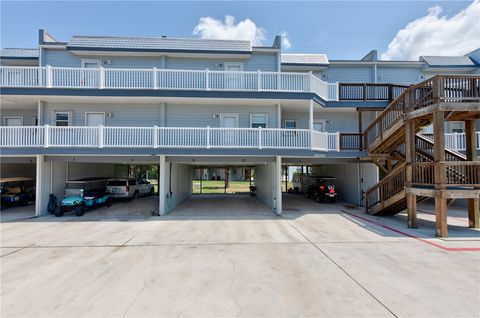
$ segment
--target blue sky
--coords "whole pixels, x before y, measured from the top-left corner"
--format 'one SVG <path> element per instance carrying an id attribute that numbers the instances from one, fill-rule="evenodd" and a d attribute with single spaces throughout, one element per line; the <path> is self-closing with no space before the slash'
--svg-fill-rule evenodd
<path id="1" fill-rule="evenodd" d="M 441 15 L 451 17 L 469 5 L 472 1 L 411 1 L 396 2 L 392 1 L 316 2 L 288 1 L 278 2 L 210 2 L 202 1 L 190 2 L 182 1 L 168 2 L 112 1 L 98 2 L 52 1 L 1 1 L 1 47 L 36 47 L 38 28 L 44 28 L 58 40 L 65 41 L 72 35 L 158 36 L 165 35 L 172 37 L 193 37 L 192 33 L 200 18 L 208 16 L 223 21 L 226 15 L 234 16 L 237 23 L 248 18 L 259 28 L 263 28 L 265 35 L 264 45 L 271 45 L 276 34 L 287 31 L 292 47 L 287 51 L 294 53 L 326 53 L 332 59 L 359 59 L 372 49 L 384 52 L 399 30 L 405 27 L 409 22 L 427 15 L 428 9 L 437 5 L 443 9 Z"/>

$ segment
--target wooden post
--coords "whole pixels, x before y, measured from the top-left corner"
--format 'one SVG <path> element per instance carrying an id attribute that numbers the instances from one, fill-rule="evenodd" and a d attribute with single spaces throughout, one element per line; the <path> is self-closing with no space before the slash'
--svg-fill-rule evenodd
<path id="1" fill-rule="evenodd" d="M 476 161 L 476 141 L 475 120 L 466 120 L 465 123 L 466 150 L 466 161 Z M 468 201 L 468 208 L 469 228 L 480 228 L 479 198 L 469 198 Z"/>
<path id="2" fill-rule="evenodd" d="M 443 191 L 446 190 L 446 170 L 443 162 L 445 158 L 444 112 L 440 111 L 435 111 L 433 114 L 434 152 L 434 174 L 435 190 Z M 448 237 L 447 222 L 447 200 L 443 195 L 437 194 L 435 198 L 436 222 L 437 236 L 444 237 Z"/>
<path id="3" fill-rule="evenodd" d="M 415 142 L 415 122 L 412 120 L 407 120 L 405 123 L 405 147 L 406 167 L 405 188 L 412 187 L 413 177 L 413 164 L 415 164 L 416 155 Z M 416 228 L 416 219 L 417 215 L 416 206 L 416 196 L 411 194 L 407 195 L 407 224 L 409 228 Z M 391 165 L 389 168 L 391 171 Z"/>
<path id="4" fill-rule="evenodd" d="M 417 224 L 416 219 L 417 221 L 416 199 L 416 195 L 414 194 L 409 194 L 405 197 L 407 197 L 407 211 L 408 215 L 407 222 L 409 228 L 417 228 Z"/>

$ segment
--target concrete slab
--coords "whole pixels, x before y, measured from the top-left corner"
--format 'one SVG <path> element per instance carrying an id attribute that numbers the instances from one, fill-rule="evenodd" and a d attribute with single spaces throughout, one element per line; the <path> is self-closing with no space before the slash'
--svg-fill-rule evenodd
<path id="1" fill-rule="evenodd" d="M 119 316 L 133 317 L 186 316 L 226 317 L 235 316 L 310 316 L 383 317 L 390 316 L 389 312 L 310 244 L 292 245 L 230 245 L 100 248 L 32 248 L 11 255 L 3 261 L 2 276 L 2 311 L 5 316 L 47 316 L 51 317 L 80 316 L 92 317 Z M 42 268 L 42 274 L 38 276 L 38 268 Z M 18 272 L 18 265 L 24 270 Z"/>
<path id="2" fill-rule="evenodd" d="M 316 245 L 341 267 L 399 317 L 478 317 L 480 313 L 480 304 L 479 300 L 480 292 L 480 252 L 448 252 L 434 248 L 426 248 L 420 242 L 390 243 L 378 242 L 374 244 L 362 243 L 316 243 Z"/>
<path id="3" fill-rule="evenodd" d="M 477 317 L 480 310 L 480 243 L 474 240 L 444 241 L 424 235 L 416 230 L 407 229 L 402 217 L 382 218 L 365 215 L 361 209 L 347 204 L 320 204 L 297 197 L 284 217 L 277 217 L 254 198 L 246 197 L 189 200 L 165 217 L 102 217 L 101 213 L 92 219 L 71 217 L 60 218 L 48 217 L 1 223 L 1 251 L 0 266 L 1 290 L 1 317 L 91 317 L 214 316 L 221 317 L 238 316 L 385 317 L 444 317 L 448 316 Z"/>
<path id="4" fill-rule="evenodd" d="M 22 206 L 11 207 L 9 208 L 0 210 L 0 222 L 6 222 L 25 219 L 32 218 L 35 216 L 35 205 L 33 204 L 34 205 Z"/>

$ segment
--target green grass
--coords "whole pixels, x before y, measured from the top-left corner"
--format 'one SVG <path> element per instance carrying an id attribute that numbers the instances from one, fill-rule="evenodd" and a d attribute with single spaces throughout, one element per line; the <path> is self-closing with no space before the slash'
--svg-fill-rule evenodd
<path id="1" fill-rule="evenodd" d="M 224 187 L 226 182 L 222 181 L 215 181 L 207 180 L 209 181 L 204 180 L 202 183 L 202 189 L 201 194 L 224 194 L 225 192 Z M 229 186 L 226 190 L 226 193 L 249 193 L 249 189 L 250 183 L 249 181 L 230 181 Z M 200 180 L 193 180 L 193 194 L 200 194 Z"/>

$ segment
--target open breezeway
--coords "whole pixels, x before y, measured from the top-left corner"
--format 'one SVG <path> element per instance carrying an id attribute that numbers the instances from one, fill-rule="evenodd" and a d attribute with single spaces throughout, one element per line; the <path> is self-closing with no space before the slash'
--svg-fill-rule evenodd
<path id="1" fill-rule="evenodd" d="M 119 220 L 115 217 L 99 220 L 73 217 L 56 218 L 51 216 L 1 224 L 1 310 L 2 316 L 126 316 L 326 316 L 355 317 L 443 317 L 447 316 L 476 317 L 480 309 L 478 301 L 480 278 L 480 237 L 473 235 L 459 239 L 440 239 L 423 235 L 420 230 L 405 229 L 402 217 L 378 218 L 365 215 L 359 208 L 343 203 L 322 205 L 287 193 L 282 217 L 273 214 L 269 208 L 255 198 L 245 197 L 196 197 L 181 204 L 165 217 L 134 218 Z M 446 299 L 445 290 L 453 291 Z M 469 233 L 479 230 L 463 229 Z"/>

